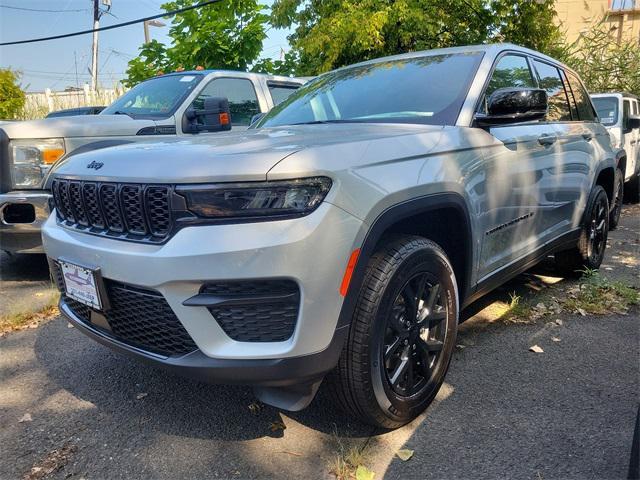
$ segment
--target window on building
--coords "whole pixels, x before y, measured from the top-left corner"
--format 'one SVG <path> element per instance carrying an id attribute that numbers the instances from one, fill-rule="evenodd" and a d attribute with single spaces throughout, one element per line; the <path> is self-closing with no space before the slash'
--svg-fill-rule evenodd
<path id="1" fill-rule="evenodd" d="M 632 10 L 638 6 L 638 0 L 609 0 L 610 10 L 614 11 L 627 10 Z"/>

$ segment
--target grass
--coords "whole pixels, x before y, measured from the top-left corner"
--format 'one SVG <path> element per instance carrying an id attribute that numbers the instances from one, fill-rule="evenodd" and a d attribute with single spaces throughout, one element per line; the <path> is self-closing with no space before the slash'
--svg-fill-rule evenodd
<path id="1" fill-rule="evenodd" d="M 59 313 L 57 305 L 59 297 L 58 291 L 50 293 L 45 303 L 38 310 L 32 311 L 20 311 L 8 314 L 0 315 L 0 335 L 5 334 L 9 332 L 21 330 L 29 328 L 34 328 L 47 321 L 57 316 Z"/>
<path id="2" fill-rule="evenodd" d="M 341 441 L 337 434 L 333 434 L 338 448 L 338 452 L 329 464 L 329 473 L 335 476 L 337 480 L 351 480 L 356 478 L 356 472 L 360 466 L 364 466 L 366 459 L 366 452 L 367 443 L 357 446 L 346 447 Z"/>
<path id="3" fill-rule="evenodd" d="M 580 285 L 568 290 L 568 298 L 563 302 L 563 306 L 568 310 L 574 313 L 584 313 L 600 315 L 604 315 L 614 313 L 626 313 L 632 305 L 638 305 L 640 302 L 640 292 L 632 287 L 618 281 L 612 282 L 606 278 L 601 276 L 598 271 L 588 270 L 583 273 Z"/>
<path id="4" fill-rule="evenodd" d="M 507 323 L 530 323 L 532 318 L 532 306 L 527 302 L 522 299 L 523 298 L 514 292 L 510 294 L 510 300 L 505 313 L 501 316 L 501 320 Z"/>

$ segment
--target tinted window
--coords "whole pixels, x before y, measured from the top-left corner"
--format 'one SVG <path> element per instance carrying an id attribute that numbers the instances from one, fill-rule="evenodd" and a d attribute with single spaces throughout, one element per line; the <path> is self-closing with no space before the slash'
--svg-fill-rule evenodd
<path id="1" fill-rule="evenodd" d="M 616 124 L 618 119 L 618 99 L 615 97 L 599 97 L 592 99 L 601 123 L 608 126 Z"/>
<path id="2" fill-rule="evenodd" d="M 633 114 L 637 116 L 638 115 L 640 114 L 639 109 L 640 109 L 640 105 L 638 101 L 634 101 L 636 102 L 633 102 Z"/>
<path id="3" fill-rule="evenodd" d="M 623 103 L 623 128 L 626 128 L 627 123 L 630 116 L 631 111 L 630 106 L 630 102 L 626 99 Z"/>
<path id="4" fill-rule="evenodd" d="M 573 93 L 578 111 L 579 119 L 582 121 L 595 121 L 595 113 L 591 104 L 589 95 L 575 75 L 567 71 L 567 76 Z"/>
<path id="5" fill-rule="evenodd" d="M 537 85 L 532 75 L 526 58 L 522 56 L 510 55 L 506 55 L 499 60 L 493 73 L 485 94 L 488 98 L 495 90 L 502 88 L 515 87 L 536 87 Z"/>
<path id="6" fill-rule="evenodd" d="M 187 95 L 192 91 L 202 78 L 202 75 L 188 74 L 190 75 L 170 75 L 153 78 L 137 85 L 100 113 L 105 115 L 121 113 L 134 117 L 165 118 L 173 113 L 178 106 L 182 103 Z"/>
<path id="7" fill-rule="evenodd" d="M 558 69 L 561 75 L 563 81 L 564 87 L 569 103 L 571 114 L 573 120 L 579 120 L 579 117 L 575 100 L 567 78 L 566 74 L 563 69 Z"/>
<path id="8" fill-rule="evenodd" d="M 226 97 L 229 101 L 229 105 L 232 125 L 249 125 L 252 117 L 256 114 L 260 113 L 260 109 L 257 97 L 252 83 L 249 79 L 229 78 L 219 78 L 211 81 L 208 85 L 204 87 L 200 95 L 194 100 L 193 105 L 195 109 L 202 109 L 204 106 L 204 97 Z"/>
<path id="9" fill-rule="evenodd" d="M 572 120 L 570 109 L 566 92 L 558 69 L 552 65 L 534 60 L 534 66 L 538 74 L 540 88 L 546 90 L 548 97 L 548 103 L 549 107 L 547 117 L 547 121 L 568 121 Z"/>
<path id="10" fill-rule="evenodd" d="M 441 124 L 454 124 L 483 54 L 474 52 L 448 55 L 435 55 L 384 61 L 342 69 L 321 76 L 302 87 L 274 109 L 260 122 L 257 126 L 272 126 L 333 121 Z"/>
<path id="11" fill-rule="evenodd" d="M 297 85 L 291 85 L 273 84 L 269 82 L 268 87 L 272 97 L 274 105 L 278 105 L 287 98 L 301 86 Z"/>

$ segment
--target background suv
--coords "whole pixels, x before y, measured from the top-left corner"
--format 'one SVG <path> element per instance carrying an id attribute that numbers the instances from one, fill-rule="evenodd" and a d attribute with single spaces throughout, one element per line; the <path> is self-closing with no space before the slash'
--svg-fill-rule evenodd
<path id="1" fill-rule="evenodd" d="M 427 51 L 369 61 L 322 75 L 298 90 L 247 131 L 180 141 L 120 146 L 76 156 L 58 169 L 52 186 L 56 208 L 43 230 L 44 245 L 62 292 L 61 310 L 81 331 L 119 351 L 211 382 L 252 384 L 263 402 L 296 411 L 310 403 L 324 378 L 336 399 L 353 415 L 376 426 L 393 428 L 412 420 L 432 401 L 443 381 L 454 349 L 459 309 L 554 252 L 559 269 L 567 273 L 600 266 L 606 244 L 616 161 L 622 153 L 612 149 L 607 130 L 598 122 L 588 94 L 574 71 L 541 54 L 512 45 L 491 45 Z"/>
<path id="2" fill-rule="evenodd" d="M 594 104 L 600 119 L 610 133 L 613 146 L 617 148 L 623 148 L 626 153 L 626 163 L 620 166 L 620 172 L 621 178 L 616 179 L 616 188 L 620 183 L 624 183 L 624 190 L 628 198 L 635 203 L 640 202 L 640 100 L 634 95 L 626 93 L 602 93 L 591 95 Z M 618 201 L 622 201 L 622 195 L 618 195 Z"/>

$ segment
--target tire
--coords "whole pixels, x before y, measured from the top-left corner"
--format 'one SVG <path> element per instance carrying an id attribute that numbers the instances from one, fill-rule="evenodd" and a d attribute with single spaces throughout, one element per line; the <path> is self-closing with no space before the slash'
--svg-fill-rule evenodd
<path id="1" fill-rule="evenodd" d="M 609 230 L 614 230 L 618 225 L 622 209 L 624 194 L 624 175 L 621 169 L 617 168 L 615 172 L 613 200 L 609 217 Z"/>
<path id="2" fill-rule="evenodd" d="M 573 248 L 555 253 L 555 261 L 558 271 L 565 276 L 579 276 L 586 270 L 593 270 L 598 269 L 602 262 L 605 252 L 609 226 L 609 205 L 606 193 L 602 186 L 597 185 L 592 191 L 585 210 L 582 228 L 577 246 Z"/>
<path id="3" fill-rule="evenodd" d="M 454 349 L 458 318 L 458 296 L 455 277 L 451 263 L 442 249 L 435 243 L 421 237 L 404 235 L 387 238 L 370 259 L 358 297 L 347 340 L 336 368 L 328 375 L 329 390 L 342 408 L 363 422 L 385 429 L 397 428 L 413 420 L 432 402 L 443 382 Z"/>
<path id="4" fill-rule="evenodd" d="M 628 182 L 625 183 L 625 201 L 635 204 L 640 202 L 640 173 L 635 173 Z"/>

